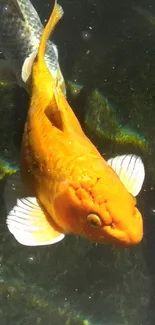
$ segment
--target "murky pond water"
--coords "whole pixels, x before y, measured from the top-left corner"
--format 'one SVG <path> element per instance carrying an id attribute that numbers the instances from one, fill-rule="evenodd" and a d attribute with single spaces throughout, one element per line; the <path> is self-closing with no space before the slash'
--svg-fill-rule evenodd
<path id="1" fill-rule="evenodd" d="M 86 0 L 60 0 L 65 13 L 54 34 L 54 40 L 58 46 L 60 65 L 67 84 L 68 97 L 85 131 L 100 151 L 108 157 L 124 153 L 135 153 L 140 155 L 145 163 L 146 173 L 145 183 L 137 199 L 139 208 L 143 215 L 144 223 L 144 238 L 141 244 L 136 247 L 121 249 L 111 246 L 98 245 L 74 236 L 67 236 L 62 242 L 46 247 L 25 247 L 17 243 L 6 227 L 5 222 L 6 211 L 3 197 L 4 175 L 18 167 L 20 143 L 26 116 L 29 98 L 25 90 L 19 87 L 1 84 L 0 91 L 0 131 L 1 176 L 1 197 L 0 268 L 0 325 L 7 325 L 114 325 L 154 325 L 155 321 L 154 303 L 155 291 L 155 266 L 154 257 L 155 235 L 155 95 L 155 5 L 153 1 L 142 1 Z M 48 18 L 51 4 L 47 1 L 36 0 L 32 2 L 43 21 Z"/>

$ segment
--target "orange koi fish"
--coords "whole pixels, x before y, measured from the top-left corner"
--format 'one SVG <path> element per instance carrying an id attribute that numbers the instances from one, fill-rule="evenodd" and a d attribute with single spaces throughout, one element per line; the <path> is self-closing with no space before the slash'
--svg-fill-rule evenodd
<path id="1" fill-rule="evenodd" d="M 63 9 L 55 2 L 54 8 L 40 40 L 38 52 L 32 66 L 32 91 L 27 120 L 24 131 L 21 151 L 20 174 L 8 181 L 5 190 L 8 214 L 6 223 L 9 229 L 20 244 L 32 246 L 52 244 L 58 242 L 64 238 L 67 233 L 81 236 L 98 243 L 113 243 L 118 245 L 127 246 L 138 244 L 143 238 L 143 226 L 142 217 L 136 206 L 135 196 L 139 193 L 143 183 L 145 173 L 143 164 L 140 158 L 133 155 L 118 156 L 106 162 L 92 143 L 86 136 L 81 127 L 61 88 L 58 80 L 53 78 L 46 65 L 44 58 L 48 38 L 63 14 Z"/>

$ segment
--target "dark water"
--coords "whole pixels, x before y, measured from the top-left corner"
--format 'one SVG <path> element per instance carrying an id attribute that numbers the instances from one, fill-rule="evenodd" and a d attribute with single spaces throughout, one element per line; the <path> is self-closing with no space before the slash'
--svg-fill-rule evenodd
<path id="1" fill-rule="evenodd" d="M 54 38 L 59 50 L 60 64 L 65 80 L 70 81 L 68 89 L 68 96 L 85 130 L 102 152 L 106 152 L 108 156 L 120 153 L 133 152 L 141 154 L 145 162 L 146 170 L 146 180 L 138 199 L 138 204 L 144 218 L 144 241 L 136 248 L 120 250 L 113 247 L 92 244 L 83 239 L 69 236 L 59 243 L 52 246 L 35 248 L 24 247 L 17 243 L 7 230 L 5 224 L 5 208 L 1 194 L 0 271 L 0 325 L 127 325 L 155 325 L 155 264 L 154 260 L 155 234 L 155 123 L 155 5 L 153 0 L 149 1 L 80 0 L 60 0 L 66 14 L 55 31 Z M 1 115 L 1 124 L 0 128 L 2 153 L 15 163 L 17 156 L 14 146 L 19 147 L 28 103 L 28 95 L 18 87 L 5 94 L 5 99 L 1 94 L 1 103 L 7 110 L 7 119 L 3 108 Z M 35 0 L 34 4 L 42 20 L 49 17 L 50 7 L 49 3 Z M 81 93 L 75 97 L 71 91 L 74 83 L 83 86 Z M 3 182 L 1 182 L 1 192 L 3 195 Z M 146 10 L 142 12 L 139 8 Z"/>

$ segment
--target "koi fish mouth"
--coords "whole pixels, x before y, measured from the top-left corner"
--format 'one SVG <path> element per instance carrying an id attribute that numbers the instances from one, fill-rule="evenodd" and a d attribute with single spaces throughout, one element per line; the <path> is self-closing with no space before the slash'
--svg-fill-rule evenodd
<path id="1" fill-rule="evenodd" d="M 143 237 L 143 224 L 142 217 L 140 213 L 136 207 L 135 210 L 135 216 L 130 224 L 126 222 L 124 225 L 122 223 L 120 227 L 118 223 L 118 225 L 113 222 L 111 224 L 103 226 L 105 237 L 106 237 L 108 241 L 112 242 L 112 241 L 119 246 L 132 246 L 140 243 Z"/>

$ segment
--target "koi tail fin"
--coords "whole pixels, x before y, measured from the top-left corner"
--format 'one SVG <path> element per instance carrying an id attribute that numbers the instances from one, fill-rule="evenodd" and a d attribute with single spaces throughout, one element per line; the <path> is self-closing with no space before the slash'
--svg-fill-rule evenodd
<path id="1" fill-rule="evenodd" d="M 57 0 L 55 0 L 54 5 L 54 7 L 50 17 L 45 27 L 41 37 L 39 46 L 36 57 L 33 63 L 32 70 L 32 87 L 33 101 L 31 102 L 35 102 L 35 107 L 43 107 L 43 111 L 47 104 L 49 106 L 49 102 L 54 100 L 54 104 L 56 108 L 56 103 L 55 98 L 53 95 L 56 88 L 57 84 L 62 83 L 62 79 L 61 81 L 58 71 L 57 72 L 57 77 L 55 78 L 52 76 L 46 64 L 45 59 L 46 46 L 51 33 L 52 33 L 56 25 L 63 15 L 63 10 L 61 6 L 57 4 Z"/>
<path id="2" fill-rule="evenodd" d="M 58 4 L 56 0 L 55 0 L 54 7 L 50 17 L 46 25 L 42 34 L 38 51 L 36 60 L 37 59 L 40 63 L 43 63 L 44 61 L 44 57 L 46 49 L 46 45 L 49 38 L 52 32 L 53 32 L 56 25 L 62 17 L 63 15 L 63 11 L 62 7 Z"/>

